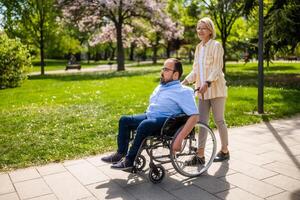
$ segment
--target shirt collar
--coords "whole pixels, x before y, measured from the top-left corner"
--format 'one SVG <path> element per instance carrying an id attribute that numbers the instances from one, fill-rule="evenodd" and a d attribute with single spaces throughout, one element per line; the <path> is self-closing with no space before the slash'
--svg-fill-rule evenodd
<path id="1" fill-rule="evenodd" d="M 169 82 L 165 84 L 160 84 L 162 88 L 163 87 L 168 87 L 178 84 L 180 84 L 180 81 L 179 80 L 175 80 L 170 82 Z"/>
<path id="2" fill-rule="evenodd" d="M 201 46 L 207 47 L 212 40 L 213 39 L 209 39 L 209 40 L 205 45 L 202 40 L 201 42 Z"/>

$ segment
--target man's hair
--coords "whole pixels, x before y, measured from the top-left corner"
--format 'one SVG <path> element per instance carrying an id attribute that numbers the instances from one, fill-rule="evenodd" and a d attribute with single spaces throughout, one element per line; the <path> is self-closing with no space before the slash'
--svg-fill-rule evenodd
<path id="1" fill-rule="evenodd" d="M 178 80 L 179 79 L 180 79 L 183 73 L 182 63 L 177 59 L 175 58 L 168 58 L 173 61 L 174 65 L 174 71 L 178 72 L 179 74 Z"/>

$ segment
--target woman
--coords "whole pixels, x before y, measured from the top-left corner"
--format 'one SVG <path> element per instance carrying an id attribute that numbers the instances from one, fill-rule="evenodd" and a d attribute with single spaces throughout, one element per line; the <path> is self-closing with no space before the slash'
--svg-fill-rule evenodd
<path id="1" fill-rule="evenodd" d="M 201 41 L 196 48 L 193 68 L 189 75 L 182 81 L 182 84 L 187 85 L 195 82 L 195 87 L 198 91 L 200 120 L 202 122 L 208 124 L 210 109 L 212 109 L 213 116 L 220 135 L 221 143 L 221 149 L 216 156 L 214 160 L 215 162 L 227 160 L 229 159 L 228 142 L 228 133 L 224 118 L 225 103 L 227 95 L 227 91 L 226 82 L 222 71 L 223 65 L 223 56 L 224 52 L 220 43 L 214 40 L 216 33 L 213 22 L 210 18 L 205 17 L 199 20 L 197 24 L 197 34 Z M 207 133 L 201 132 L 199 140 L 200 142 L 198 150 L 198 156 L 193 157 L 190 162 L 193 164 L 201 163 L 205 162 L 204 154 L 204 150 Z M 180 151 L 182 139 L 186 136 L 179 136 L 176 140 L 173 146 L 173 151 Z"/>

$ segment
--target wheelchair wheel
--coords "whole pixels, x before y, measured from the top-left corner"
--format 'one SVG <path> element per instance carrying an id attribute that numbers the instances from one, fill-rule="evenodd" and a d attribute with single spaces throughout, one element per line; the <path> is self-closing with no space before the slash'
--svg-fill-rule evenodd
<path id="1" fill-rule="evenodd" d="M 150 166 L 150 170 L 148 175 L 151 182 L 155 184 L 160 183 L 163 179 L 165 175 L 165 170 L 163 166 L 161 165 L 153 165 L 151 168 Z"/>
<path id="2" fill-rule="evenodd" d="M 177 172 L 185 176 L 190 177 L 195 177 L 200 175 L 208 169 L 212 163 L 216 153 L 216 149 L 217 145 L 215 136 L 212 130 L 205 124 L 198 122 L 193 129 L 189 135 L 183 140 L 182 145 L 182 151 L 173 153 L 172 149 L 170 153 L 171 155 L 171 161 L 173 166 Z M 199 142 L 200 129 L 202 134 L 207 133 L 207 137 L 205 141 L 205 163 L 195 162 L 190 162 L 196 157 L 197 153 L 198 146 L 200 141 Z M 172 145 L 175 140 L 181 129 L 176 132 L 174 139 L 173 137 Z"/>
<path id="3" fill-rule="evenodd" d="M 146 159 L 143 155 L 139 155 L 136 159 L 134 165 L 136 170 L 139 171 L 143 170 L 144 166 L 145 168 L 146 163 Z"/>

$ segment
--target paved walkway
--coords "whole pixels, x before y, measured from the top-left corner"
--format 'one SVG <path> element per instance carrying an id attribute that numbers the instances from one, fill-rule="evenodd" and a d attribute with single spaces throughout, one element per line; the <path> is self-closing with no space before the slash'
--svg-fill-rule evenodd
<path id="1" fill-rule="evenodd" d="M 101 65 L 94 67 L 81 68 L 81 70 L 76 69 L 62 70 L 57 70 L 45 71 L 46 76 L 47 75 L 52 74 L 74 74 L 90 72 L 90 73 L 93 72 L 108 71 L 117 70 L 117 64 L 108 65 L 104 64 L 105 65 Z M 149 64 L 153 62 L 151 61 L 141 61 L 139 64 L 140 66 L 141 65 Z M 138 64 L 138 63 L 133 63 L 129 64 L 125 64 L 125 67 L 134 66 L 139 65 Z M 39 71 L 37 72 L 32 72 L 28 74 L 30 75 L 39 75 L 42 73 Z"/>
<path id="2" fill-rule="evenodd" d="M 144 172 L 136 174 L 131 174 L 121 171 L 112 170 L 109 165 L 100 161 L 100 155 L 75 160 L 18 170 L 7 173 L 0 173 L 0 200 L 9 200 L 28 199 L 33 200 L 53 200 L 57 199 L 66 200 L 80 199 L 84 200 L 107 199 L 125 199 L 132 200 L 136 199 L 145 200 L 151 199 L 176 200 L 215 200 L 219 199 L 254 200 L 266 199 L 271 200 L 300 200 L 300 114 L 292 118 L 236 128 L 229 129 L 230 139 L 231 161 L 221 163 L 213 163 L 208 173 L 197 178 L 189 179 L 176 173 L 170 165 L 165 165 L 169 172 L 162 183 L 154 185 L 148 179 L 148 169 Z"/>

